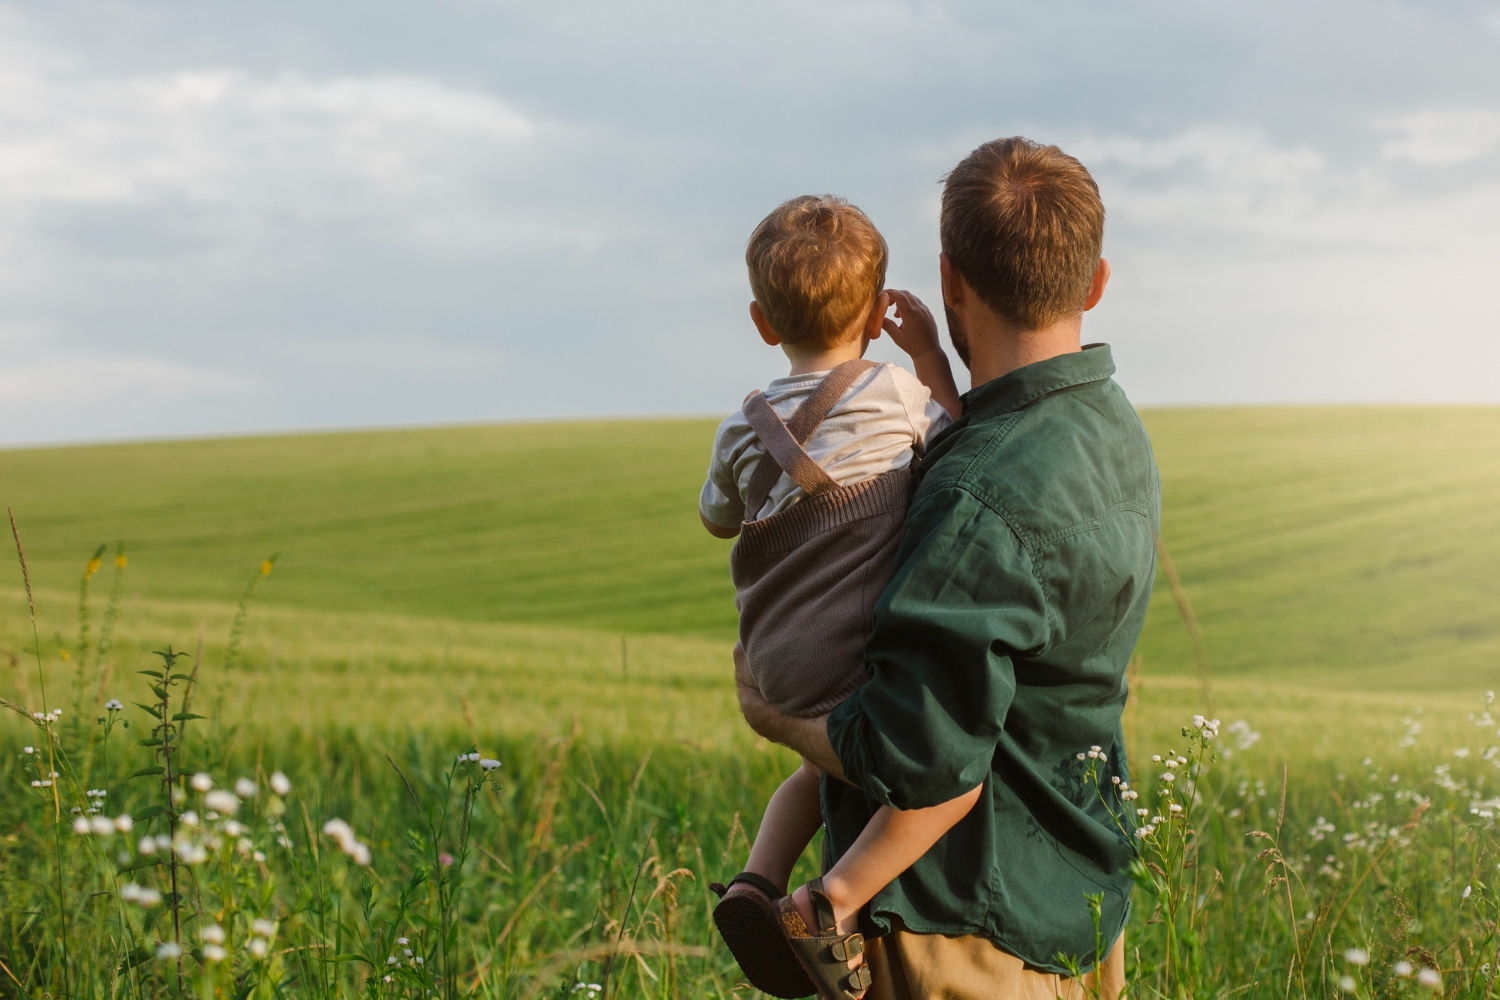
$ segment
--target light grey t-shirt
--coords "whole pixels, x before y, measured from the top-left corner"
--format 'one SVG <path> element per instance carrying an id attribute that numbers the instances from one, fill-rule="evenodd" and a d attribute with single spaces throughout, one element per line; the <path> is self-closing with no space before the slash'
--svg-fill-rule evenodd
<path id="1" fill-rule="evenodd" d="M 830 477 L 842 485 L 870 479 L 912 462 L 914 447 L 949 424 L 952 419 L 914 374 L 899 366 L 883 362 L 857 379 L 803 446 Z M 743 499 L 764 450 L 741 409 L 725 419 L 718 428 L 708 475 L 700 497 L 700 514 L 711 523 L 730 529 L 758 515 L 744 510 Z M 787 421 L 829 372 L 825 371 L 774 379 L 763 392 L 780 418 Z M 806 494 L 784 474 L 778 478 L 759 517 L 768 517 L 801 500 Z"/>

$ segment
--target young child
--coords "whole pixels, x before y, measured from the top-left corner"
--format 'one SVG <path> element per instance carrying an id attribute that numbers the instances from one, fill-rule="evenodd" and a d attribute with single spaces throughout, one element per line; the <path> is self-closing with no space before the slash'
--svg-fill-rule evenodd
<path id="1" fill-rule="evenodd" d="M 888 248 L 867 216 L 841 198 L 803 196 L 786 202 L 767 215 L 749 239 L 746 255 L 752 293 L 751 318 L 765 344 L 783 349 L 791 372 L 751 395 L 718 429 L 708 476 L 700 497 L 700 518 L 717 538 L 739 537 L 730 559 L 740 617 L 739 656 L 765 698 L 789 714 L 812 717 L 828 712 L 866 680 L 862 653 L 875 601 L 887 581 L 912 483 L 911 464 L 929 438 L 959 415 L 960 399 L 929 310 L 908 292 L 883 289 Z M 720 893 L 714 920 L 753 986 L 778 997 L 858 997 L 870 983 L 856 926 L 857 911 L 928 849 L 973 806 L 973 795 L 921 811 L 881 808 L 854 846 L 821 878 L 783 899 L 794 864 L 821 825 L 818 769 L 806 760 L 771 797 L 744 869 Z M 867 345 L 884 330 L 911 357 L 916 376 L 898 366 L 861 360 Z"/>

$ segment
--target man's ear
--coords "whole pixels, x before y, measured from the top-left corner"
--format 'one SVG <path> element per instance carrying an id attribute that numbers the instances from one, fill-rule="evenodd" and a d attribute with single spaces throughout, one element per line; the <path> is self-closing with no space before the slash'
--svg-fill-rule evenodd
<path id="1" fill-rule="evenodd" d="M 892 300 L 888 291 L 882 290 L 877 296 L 867 317 L 863 333 L 867 341 L 877 339 L 881 334 L 885 317 L 890 308 Z"/>
<path id="2" fill-rule="evenodd" d="M 946 253 L 940 253 L 939 258 L 941 290 L 944 303 L 949 309 L 957 310 L 971 292 L 965 280 Z"/>
<path id="3" fill-rule="evenodd" d="M 781 344 L 781 338 L 772 326 L 757 302 L 753 300 L 749 306 L 750 315 L 763 341 L 769 346 L 777 346 Z"/>
<path id="4" fill-rule="evenodd" d="M 1107 259 L 1101 257 L 1096 267 L 1092 280 L 1089 292 L 1083 307 L 1084 311 L 1092 310 L 1098 303 L 1103 295 L 1111 274 L 1111 270 Z"/>

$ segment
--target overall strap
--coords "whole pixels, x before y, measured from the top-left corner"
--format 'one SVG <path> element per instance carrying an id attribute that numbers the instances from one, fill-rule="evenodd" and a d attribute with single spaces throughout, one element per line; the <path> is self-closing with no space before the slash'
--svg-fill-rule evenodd
<path id="1" fill-rule="evenodd" d="M 744 413 L 768 453 L 759 462 L 746 491 L 745 508 L 753 517 L 758 515 L 777 479 L 784 472 L 809 495 L 836 487 L 837 483 L 823 471 L 801 446 L 858 378 L 877 366 L 874 362 L 858 359 L 842 363 L 827 375 L 784 424 L 758 390 L 745 401 Z"/>

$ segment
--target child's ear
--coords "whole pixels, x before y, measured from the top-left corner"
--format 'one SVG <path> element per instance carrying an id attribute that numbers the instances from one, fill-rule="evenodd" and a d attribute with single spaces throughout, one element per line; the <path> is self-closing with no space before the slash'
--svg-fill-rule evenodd
<path id="1" fill-rule="evenodd" d="M 757 302 L 753 300 L 749 306 L 750 315 L 763 341 L 769 346 L 775 347 L 781 344 L 781 338 L 772 326 Z"/>
<path id="2" fill-rule="evenodd" d="M 877 339 L 881 333 L 885 316 L 891 306 L 892 300 L 888 291 L 882 290 L 876 297 L 866 321 L 864 335 L 867 341 Z"/>

